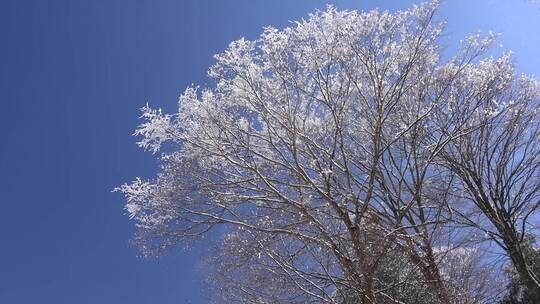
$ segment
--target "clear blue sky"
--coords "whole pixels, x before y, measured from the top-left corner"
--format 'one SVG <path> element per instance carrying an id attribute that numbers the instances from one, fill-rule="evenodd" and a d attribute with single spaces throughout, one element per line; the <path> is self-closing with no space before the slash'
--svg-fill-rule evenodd
<path id="1" fill-rule="evenodd" d="M 198 255 L 203 248 L 188 252 L 179 251 L 170 256 L 155 260 L 139 259 L 135 249 L 127 246 L 134 227 L 124 215 L 122 196 L 109 192 L 116 186 L 137 176 L 152 177 L 157 164 L 152 156 L 138 149 L 131 134 L 138 122 L 139 110 L 147 101 L 170 112 L 175 109 L 178 95 L 190 83 L 207 84 L 206 70 L 213 62 L 212 55 L 224 49 L 230 41 L 242 37 L 255 38 L 265 25 L 282 26 L 332 2 L 339 8 L 406 8 L 407 2 L 357 0 L 333 1 L 175 0 L 122 1 L 112 0 L 1 0 L 0 8 L 0 206 L 0 303 L 131 303 L 207 303 L 198 272 Z M 460 1 L 446 0 L 438 16 L 448 20 L 446 43 L 450 51 L 466 33 L 479 29 L 504 33 L 501 40 L 505 48 L 514 50 L 519 71 L 540 75 L 540 5 L 523 0 L 504 0 Z"/>

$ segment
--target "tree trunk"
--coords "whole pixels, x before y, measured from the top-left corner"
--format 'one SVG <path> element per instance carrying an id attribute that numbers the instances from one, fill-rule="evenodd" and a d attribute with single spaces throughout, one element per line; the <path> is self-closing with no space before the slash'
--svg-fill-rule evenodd
<path id="1" fill-rule="evenodd" d="M 525 293 L 527 298 L 535 303 L 540 303 L 540 283 L 538 279 L 534 273 L 532 273 L 529 266 L 525 255 L 518 240 L 510 239 L 505 241 L 508 250 L 508 254 L 519 276 L 520 280 L 526 288 Z"/>
<path id="2" fill-rule="evenodd" d="M 426 257 L 424 259 L 420 258 L 416 252 L 409 252 L 409 255 L 412 261 L 419 266 L 422 273 L 424 277 L 435 293 L 439 303 L 444 304 L 453 304 L 450 299 L 443 281 L 440 274 L 439 269 L 434 259 L 432 250 L 428 249 L 426 253 Z"/>

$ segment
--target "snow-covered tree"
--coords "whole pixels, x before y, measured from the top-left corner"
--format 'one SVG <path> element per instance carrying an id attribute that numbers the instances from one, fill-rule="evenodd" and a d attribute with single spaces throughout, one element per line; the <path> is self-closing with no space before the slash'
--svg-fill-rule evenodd
<path id="1" fill-rule="evenodd" d="M 213 260 L 216 266 L 214 281 L 226 301 L 248 303 L 471 303 L 489 301 L 485 293 L 490 271 L 480 264 L 464 237 L 470 229 L 492 229 L 477 224 L 469 215 L 473 212 L 497 227 L 489 210 L 476 199 L 477 184 L 468 185 L 469 159 L 459 157 L 460 148 L 486 158 L 495 144 L 505 146 L 495 138 L 526 138 L 531 145 L 511 144 L 514 150 L 497 155 L 493 161 L 505 160 L 511 168 L 536 165 L 536 158 L 527 155 L 537 147 L 535 123 L 539 93 L 537 82 L 529 77 L 515 76 L 508 54 L 496 59 L 482 59 L 494 41 L 493 35 L 468 37 L 457 54 L 443 61 L 439 42 L 444 23 L 434 21 L 437 5 L 436 1 L 393 13 L 375 10 L 367 12 L 328 9 L 280 30 L 269 27 L 254 41 L 240 39 L 218 56 L 209 71 L 217 86 L 208 88 L 188 87 L 180 98 L 178 113 L 168 114 L 144 106 L 144 121 L 136 131 L 142 148 L 160 153 L 161 167 L 155 180 L 137 180 L 118 189 L 126 195 L 126 210 L 139 229 L 135 241 L 145 255 L 156 255 L 181 242 L 199 238 L 218 225 L 226 228 Z M 520 204 L 508 218 L 496 217 L 515 228 L 533 218 L 537 187 L 530 188 L 516 200 L 506 200 L 504 204 Z M 538 172 L 528 167 L 524 187 L 538 184 Z M 471 275 L 457 276 L 455 261 L 467 266 Z M 523 156 L 524 161 L 510 165 L 508 155 Z M 489 183 L 492 173 L 481 171 L 481 183 Z M 455 226 L 465 231 L 456 237 Z M 514 262 L 513 251 L 504 247 Z M 511 123 L 521 126 L 512 132 Z M 501 238 L 488 238 L 500 243 Z"/>

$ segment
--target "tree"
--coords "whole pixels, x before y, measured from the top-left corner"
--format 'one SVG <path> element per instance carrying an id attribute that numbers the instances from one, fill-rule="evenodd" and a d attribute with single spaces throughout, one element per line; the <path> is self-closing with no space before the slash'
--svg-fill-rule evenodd
<path id="1" fill-rule="evenodd" d="M 530 229 L 534 228 L 531 222 L 540 203 L 540 106 L 538 98 L 539 90 L 538 82 L 526 76 L 514 77 L 515 73 L 509 61 L 509 56 L 504 56 L 496 61 L 489 59 L 478 63 L 479 69 L 467 73 L 474 73 L 473 81 L 468 81 L 456 86 L 456 99 L 461 109 L 457 111 L 460 117 L 465 117 L 466 133 L 446 144 L 441 154 L 441 163 L 457 176 L 456 187 L 464 191 L 452 194 L 459 200 L 470 202 L 463 210 L 460 204 L 451 204 L 450 208 L 456 213 L 458 222 L 481 230 L 504 250 L 512 262 L 522 281 L 526 284 L 529 295 L 536 302 L 540 301 L 540 281 L 526 255 L 525 237 Z M 449 118 L 442 118 L 443 123 L 454 124 Z M 479 213 L 486 221 L 479 220 L 475 213 Z"/>
<path id="2" fill-rule="evenodd" d="M 473 223 L 472 213 L 491 220 L 491 213 L 472 197 L 467 197 L 462 193 L 473 193 L 462 173 L 468 163 L 457 157 L 462 146 L 480 137 L 483 128 L 492 128 L 494 133 L 516 137 L 497 125 L 500 119 L 511 117 L 517 107 L 532 109 L 538 98 L 538 83 L 531 78 L 515 76 L 506 54 L 497 60 L 480 60 L 494 41 L 493 35 L 482 38 L 475 34 L 468 38 L 457 55 L 445 61 L 441 60 L 439 41 L 444 25 L 433 20 L 438 3 L 432 2 L 394 13 L 374 11 L 367 12 L 339 11 L 331 7 L 280 31 L 269 26 L 255 42 L 241 39 L 232 43 L 225 52 L 216 56 L 217 63 L 208 72 L 218 83 L 214 88 L 189 87 L 181 97 L 177 114 L 166 114 L 147 106 L 143 108 L 144 123 L 134 133 L 143 137 L 138 145 L 155 153 L 166 143 L 173 144 L 161 151 L 161 166 L 157 178 L 151 181 L 136 180 L 119 188 L 127 197 L 126 209 L 140 230 L 134 240 L 145 255 L 159 254 L 180 242 L 200 238 L 215 226 L 224 226 L 226 230 L 214 260 L 216 269 L 213 280 L 226 300 L 253 303 L 481 303 L 491 297 L 485 292 L 492 273 L 474 253 L 477 247 L 466 238 L 470 229 L 486 229 Z M 533 218 L 536 208 L 530 207 L 535 197 L 522 195 L 518 211 L 501 220 L 515 228 L 517 215 L 522 224 Z M 527 119 L 521 121 L 520 137 L 533 138 Z M 508 155 L 525 155 L 537 145 L 534 137 L 530 149 L 516 148 Z M 538 178 L 529 160 L 526 178 L 533 183 Z M 467 276 L 448 275 L 459 273 L 455 260 L 468 267 Z M 509 248 L 508 254 L 519 269 L 519 262 Z M 492 145 L 468 145 L 484 151 Z M 478 177 L 485 183 L 491 178 L 481 173 Z M 461 259 L 448 259 L 457 254 Z"/>
<path id="3" fill-rule="evenodd" d="M 506 271 L 509 278 L 508 294 L 499 302 L 502 304 L 530 304 L 537 303 L 536 293 L 530 293 L 528 282 L 523 280 L 521 275 L 516 271 L 515 267 L 508 267 Z M 540 249 L 534 247 L 534 237 L 527 235 L 522 245 L 524 256 L 531 267 L 531 271 L 536 277 L 540 276 Z"/>

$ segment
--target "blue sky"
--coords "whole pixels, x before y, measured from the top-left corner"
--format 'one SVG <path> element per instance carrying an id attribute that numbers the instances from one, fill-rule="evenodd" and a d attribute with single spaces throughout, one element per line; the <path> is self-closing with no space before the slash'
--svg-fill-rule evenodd
<path id="1" fill-rule="evenodd" d="M 408 7 L 410 2 L 353 0 L 333 1 L 194 0 L 190 1 L 154 0 L 143 1 L 97 0 L 2 0 L 0 4 L 0 114 L 0 222 L 0 303 L 160 303 L 207 303 L 198 268 L 198 256 L 204 249 L 204 243 L 188 252 L 180 250 L 160 259 L 146 260 L 137 257 L 138 252 L 127 244 L 135 229 L 124 214 L 121 194 L 110 192 L 114 187 L 137 176 L 153 177 L 157 162 L 153 156 L 135 147 L 136 139 L 130 136 L 138 122 L 139 110 L 146 102 L 172 112 L 176 108 L 178 95 L 191 83 L 207 84 L 206 71 L 213 61 L 212 55 L 225 49 L 229 42 L 242 37 L 255 38 L 267 24 L 282 27 L 331 2 L 338 8 L 357 9 L 386 8 L 391 10 Z M 540 75 L 540 5 L 524 0 L 446 0 L 442 5 L 438 18 L 448 20 L 445 42 L 450 52 L 466 34 L 477 30 L 501 32 L 503 48 L 513 50 L 518 71 Z"/>

